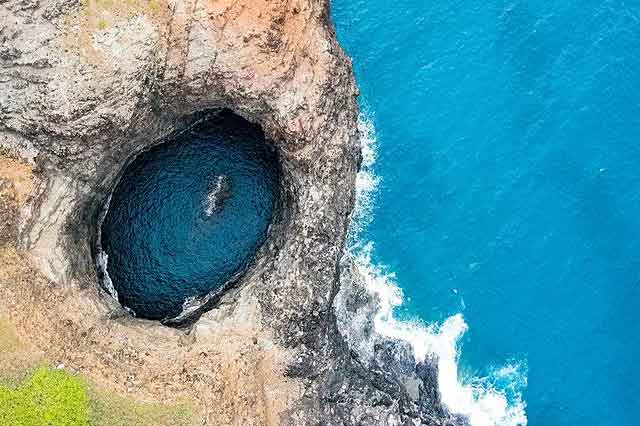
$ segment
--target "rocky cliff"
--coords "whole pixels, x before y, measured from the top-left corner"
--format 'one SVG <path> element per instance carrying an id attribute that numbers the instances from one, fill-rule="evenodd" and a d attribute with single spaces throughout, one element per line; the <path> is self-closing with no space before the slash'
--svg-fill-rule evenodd
<path id="1" fill-rule="evenodd" d="M 0 311 L 14 322 L 20 334 L 54 361 L 82 373 L 105 388 L 159 401 L 193 398 L 198 401 L 208 425 L 316 425 L 455 424 L 464 422 L 449 415 L 439 402 L 434 363 L 415 365 L 409 347 L 377 337 L 375 357 L 364 364 L 338 331 L 333 305 L 343 274 L 357 274 L 343 258 L 345 238 L 354 201 L 354 189 L 360 154 L 357 130 L 357 94 L 350 63 L 338 45 L 329 18 L 329 4 L 323 0 L 0 0 L 0 144 L 4 153 L 0 177 L 1 252 Z M 279 154 L 282 171 L 281 206 L 264 247 L 241 280 L 185 327 L 175 328 L 131 317 L 100 285 L 95 262 L 99 223 L 105 203 L 124 166 L 140 151 L 226 108 L 260 126 Z M 347 280 L 345 312 L 359 314 L 375 308 L 375 301 L 353 280 Z"/>

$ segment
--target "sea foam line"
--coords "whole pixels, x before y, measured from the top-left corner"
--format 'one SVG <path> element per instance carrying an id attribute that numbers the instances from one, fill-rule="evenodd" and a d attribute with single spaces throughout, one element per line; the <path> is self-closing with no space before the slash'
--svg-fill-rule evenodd
<path id="1" fill-rule="evenodd" d="M 358 127 L 363 158 L 361 169 L 356 178 L 356 204 L 353 212 L 346 255 L 357 271 L 357 279 L 362 280 L 363 287 L 377 302 L 377 308 L 373 315 L 373 332 L 385 337 L 404 340 L 411 344 L 416 362 L 422 362 L 429 356 L 436 355 L 438 366 L 438 384 L 442 402 L 452 413 L 466 415 L 472 426 L 524 426 L 528 424 L 521 392 L 527 383 L 526 364 L 516 363 L 495 369 L 486 377 L 461 377 L 458 370 L 460 352 L 459 341 L 469 327 L 461 314 L 453 315 L 440 324 L 425 324 L 420 321 L 410 321 L 398 320 L 394 315 L 395 309 L 403 304 L 402 289 L 397 285 L 394 274 L 372 261 L 373 244 L 364 241 L 363 234 L 371 220 L 377 191 L 380 181 L 374 170 L 377 150 L 377 143 L 373 122 L 364 115 L 359 118 Z M 354 339 L 352 334 L 346 338 L 354 350 L 358 351 L 364 360 L 371 359 L 372 344 L 368 338 Z"/>

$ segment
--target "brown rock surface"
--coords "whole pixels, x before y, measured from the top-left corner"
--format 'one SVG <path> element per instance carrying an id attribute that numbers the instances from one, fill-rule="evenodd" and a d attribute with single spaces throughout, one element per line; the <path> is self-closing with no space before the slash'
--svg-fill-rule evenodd
<path id="1" fill-rule="evenodd" d="M 22 336 L 54 362 L 81 372 L 104 387 L 143 398 L 171 401 L 185 397 L 197 399 L 209 425 L 348 424 L 448 424 L 454 421 L 439 404 L 433 381 L 424 381 L 422 395 L 404 388 L 408 377 L 434 379 L 432 367 L 385 369 L 382 358 L 375 369 L 361 364 L 337 331 L 332 303 L 339 287 L 340 261 L 354 198 L 355 178 L 359 163 L 356 93 L 349 61 L 337 44 L 328 16 L 328 2 L 320 0 L 87 0 L 0 0 L 0 145 L 29 165 L 3 159 L 0 163 L 0 230 L 0 312 L 8 315 Z M 94 262 L 100 213 L 121 170 L 133 154 L 225 108 L 261 126 L 279 153 L 282 167 L 282 208 L 270 231 L 270 236 L 246 275 L 188 329 L 178 329 L 130 317 L 99 285 Z M 398 353 L 406 355 L 406 347 L 381 340 L 380 357 Z"/>

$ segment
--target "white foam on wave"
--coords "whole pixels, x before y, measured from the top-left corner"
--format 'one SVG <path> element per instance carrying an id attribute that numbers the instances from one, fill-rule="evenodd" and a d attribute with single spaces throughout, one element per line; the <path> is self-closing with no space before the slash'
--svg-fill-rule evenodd
<path id="1" fill-rule="evenodd" d="M 359 244 L 361 233 L 370 223 L 372 216 L 375 196 L 380 180 L 373 171 L 377 155 L 377 142 L 372 121 L 368 120 L 361 116 L 358 122 L 358 130 L 361 149 L 362 161 L 360 170 L 356 177 L 356 203 L 352 214 L 349 232 L 349 242 L 351 246 L 356 246 Z"/>
<path id="2" fill-rule="evenodd" d="M 438 385 L 443 404 L 453 413 L 467 416 L 472 426 L 524 426 L 528 424 L 521 392 L 527 383 L 526 365 L 517 363 L 493 369 L 487 377 L 465 377 L 460 374 L 458 367 L 460 352 L 459 341 L 469 327 L 461 314 L 453 315 L 440 324 L 426 324 L 421 321 L 398 320 L 394 314 L 396 309 L 403 304 L 402 289 L 397 285 L 394 274 L 372 261 L 373 244 L 363 242 L 362 235 L 371 219 L 376 191 L 380 181 L 374 170 L 377 144 L 371 120 L 361 117 L 358 125 L 363 157 L 362 166 L 356 181 L 356 204 L 352 218 L 347 253 L 366 291 L 376 299 L 378 306 L 373 319 L 374 332 L 384 337 L 403 340 L 411 344 L 416 362 L 422 362 L 428 357 L 436 356 L 438 365 Z M 359 351 L 364 360 L 371 359 L 373 342 L 364 341 L 356 342 L 351 334 L 347 339 L 354 349 Z"/>

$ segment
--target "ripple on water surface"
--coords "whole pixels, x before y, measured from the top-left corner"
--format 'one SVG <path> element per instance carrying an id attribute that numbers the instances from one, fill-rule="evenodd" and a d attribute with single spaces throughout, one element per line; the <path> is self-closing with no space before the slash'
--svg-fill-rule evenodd
<path id="1" fill-rule="evenodd" d="M 101 247 L 108 257 L 108 272 L 121 304 L 139 317 L 154 319 L 174 318 L 180 314 L 184 302 L 191 297 L 201 297 L 221 287 L 245 268 L 265 239 L 278 195 L 278 165 L 276 155 L 265 142 L 263 132 L 237 117 L 225 116 L 199 125 L 174 139 L 143 152 L 126 169 L 114 191 L 102 227 Z"/>

